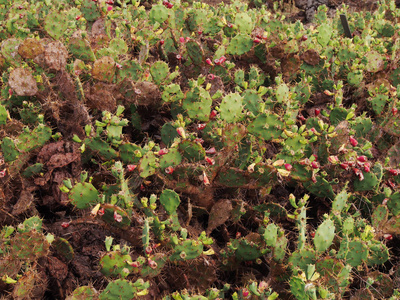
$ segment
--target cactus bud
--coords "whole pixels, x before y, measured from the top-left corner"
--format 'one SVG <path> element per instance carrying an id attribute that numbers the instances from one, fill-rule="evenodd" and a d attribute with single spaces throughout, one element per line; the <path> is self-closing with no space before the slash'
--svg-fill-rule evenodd
<path id="1" fill-rule="evenodd" d="M 182 56 L 179 54 L 177 54 L 176 57 L 177 60 L 181 60 Z"/>
<path id="2" fill-rule="evenodd" d="M 253 39 L 253 42 L 257 44 L 258 44 L 262 41 L 257 37 Z"/>
<path id="3" fill-rule="evenodd" d="M 215 164 L 215 160 L 213 158 L 205 157 L 205 159 L 209 165 L 214 165 Z"/>
<path id="4" fill-rule="evenodd" d="M 342 169 L 347 170 L 349 169 L 349 164 L 345 162 L 346 163 L 341 163 L 340 166 Z"/>
<path id="5" fill-rule="evenodd" d="M 321 112 L 319 108 L 316 108 L 315 111 L 315 116 L 318 116 L 320 113 Z"/>
<path id="6" fill-rule="evenodd" d="M 309 38 L 308 37 L 307 35 L 303 35 L 301 38 L 301 41 L 305 41 Z"/>
<path id="7" fill-rule="evenodd" d="M 311 164 L 312 168 L 314 169 L 318 169 L 319 167 L 319 166 L 318 162 L 313 161 Z"/>
<path id="8" fill-rule="evenodd" d="M 287 171 L 291 171 L 292 167 L 292 165 L 287 163 L 287 164 L 284 165 L 284 166 Z"/>
<path id="9" fill-rule="evenodd" d="M 64 228 L 68 228 L 70 224 L 69 222 L 62 222 L 61 226 Z"/>
<path id="10" fill-rule="evenodd" d="M 242 291 L 242 296 L 244 297 L 248 297 L 249 295 L 250 294 L 248 289 L 246 288 L 245 287 Z"/>
<path id="11" fill-rule="evenodd" d="M 212 110 L 209 117 L 210 119 L 214 119 L 216 117 L 217 113 L 217 111 L 216 110 Z"/>
<path id="12" fill-rule="evenodd" d="M 128 172 L 131 172 L 135 170 L 137 166 L 135 165 L 129 164 L 131 165 L 127 165 L 127 168 Z"/>
<path id="13" fill-rule="evenodd" d="M 79 15 L 74 18 L 77 20 L 79 20 L 81 17 L 81 15 Z"/>
<path id="14" fill-rule="evenodd" d="M 165 43 L 164 39 L 161 39 L 160 41 L 160 45 L 163 45 Z"/>
<path id="15" fill-rule="evenodd" d="M 315 236 L 315 232 L 313 231 L 314 232 L 310 232 L 310 235 L 313 239 Z"/>
<path id="16" fill-rule="evenodd" d="M 389 172 L 391 175 L 395 176 L 399 175 L 400 171 L 397 169 L 390 169 Z"/>
<path id="17" fill-rule="evenodd" d="M 367 161 L 367 157 L 363 155 L 358 157 L 357 156 L 357 160 L 360 162 L 366 162 Z"/>
<path id="18" fill-rule="evenodd" d="M 174 172 L 174 168 L 171 166 L 170 166 L 166 168 L 165 171 L 167 174 L 172 174 Z"/>
<path id="19" fill-rule="evenodd" d="M 358 145 L 358 141 L 352 136 L 350 136 L 349 140 L 352 146 L 354 147 Z"/>
<path id="20" fill-rule="evenodd" d="M 208 58 L 207 57 L 206 62 L 208 65 L 212 65 L 212 63 L 211 59 Z"/>
<path id="21" fill-rule="evenodd" d="M 145 253 L 148 254 L 152 253 L 153 249 L 151 246 L 147 246 L 145 249 Z"/>
<path id="22" fill-rule="evenodd" d="M 389 241 L 393 239 L 393 238 L 392 234 L 384 234 L 384 238 Z"/>
<path id="23" fill-rule="evenodd" d="M 370 171 L 370 165 L 367 161 L 364 165 L 364 171 L 367 173 L 371 172 Z"/>
<path id="24" fill-rule="evenodd" d="M 99 209 L 97 213 L 99 216 L 103 216 L 105 212 L 104 208 L 100 208 L 102 209 Z"/>
<path id="25" fill-rule="evenodd" d="M 226 61 L 226 57 L 225 56 L 221 56 L 219 60 L 220 62 L 220 64 L 222 64 Z"/>
<path id="26" fill-rule="evenodd" d="M 216 152 L 216 151 L 215 147 L 213 147 L 205 151 L 206 154 L 215 154 Z"/>
<path id="27" fill-rule="evenodd" d="M 177 132 L 181 137 L 185 139 L 186 137 L 185 131 L 183 127 L 180 127 L 176 129 Z"/>
<path id="28" fill-rule="evenodd" d="M 157 263 L 151 259 L 149 257 L 148 262 L 148 264 L 150 268 L 155 269 L 157 268 Z"/>
<path id="29" fill-rule="evenodd" d="M 210 73 L 210 74 L 207 75 L 207 77 L 209 80 L 213 80 L 215 77 L 215 75 Z"/>
<path id="30" fill-rule="evenodd" d="M 114 216 L 113 216 L 115 221 L 119 223 L 122 221 L 122 215 L 118 214 L 115 210 L 114 212 Z"/>
<path id="31" fill-rule="evenodd" d="M 208 178 L 205 172 L 203 170 L 203 182 L 205 186 L 210 185 L 209 179 Z"/>
<path id="32" fill-rule="evenodd" d="M 171 9 L 173 6 L 173 4 L 168 2 L 167 7 L 167 8 Z"/>
<path id="33" fill-rule="evenodd" d="M 180 37 L 179 40 L 181 43 L 185 43 L 185 38 L 184 37 Z"/>
<path id="34" fill-rule="evenodd" d="M 161 149 L 158 151 L 158 155 L 161 156 L 166 154 L 170 151 L 166 148 L 162 148 L 164 149 Z"/>
<path id="35" fill-rule="evenodd" d="M 358 176 L 360 181 L 362 181 L 364 178 L 362 171 L 357 168 L 353 168 L 353 170 L 354 174 Z"/>
<path id="36" fill-rule="evenodd" d="M 203 142 L 205 141 L 201 138 L 198 138 L 194 139 L 194 142 L 201 144 L 205 143 Z"/>
<path id="37" fill-rule="evenodd" d="M 202 124 L 198 124 L 197 127 L 198 130 L 203 130 L 206 126 L 206 124 L 204 123 L 200 123 Z"/>
<path id="38" fill-rule="evenodd" d="M 112 6 L 108 6 L 107 9 L 107 11 L 110 11 L 114 8 Z"/>
<path id="39" fill-rule="evenodd" d="M 396 107 L 393 107 L 392 110 L 392 114 L 395 115 L 397 114 L 398 110 Z"/>

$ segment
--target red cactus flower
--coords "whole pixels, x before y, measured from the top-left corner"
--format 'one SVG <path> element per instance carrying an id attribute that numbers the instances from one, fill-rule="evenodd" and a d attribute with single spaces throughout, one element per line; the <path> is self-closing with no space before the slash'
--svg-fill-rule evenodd
<path id="1" fill-rule="evenodd" d="M 400 170 L 396 169 L 390 169 L 389 172 L 391 175 L 395 176 L 399 175 L 400 171 Z"/>
<path id="2" fill-rule="evenodd" d="M 79 15 L 74 18 L 77 20 L 78 20 L 82 17 Z"/>
<path id="3" fill-rule="evenodd" d="M 341 163 L 340 166 L 342 169 L 347 170 L 349 169 L 349 164 L 345 162 L 343 163 Z"/>
<path id="4" fill-rule="evenodd" d="M 158 151 L 158 155 L 161 156 L 166 154 L 170 151 L 166 148 L 162 148 L 164 149 L 161 149 Z"/>
<path id="5" fill-rule="evenodd" d="M 176 57 L 177 60 L 181 60 L 182 58 L 183 57 L 179 54 L 177 54 Z"/>
<path id="6" fill-rule="evenodd" d="M 167 8 L 171 9 L 174 5 L 172 3 L 168 3 L 167 6 Z"/>
<path id="7" fill-rule="evenodd" d="M 170 166 L 166 168 L 165 171 L 167 174 L 172 174 L 174 172 L 174 168 L 171 166 Z"/>
<path id="8" fill-rule="evenodd" d="M 210 73 L 210 74 L 207 75 L 207 78 L 210 80 L 214 80 L 215 76 L 215 75 Z"/>
<path id="9" fill-rule="evenodd" d="M 258 44 L 262 41 L 257 37 L 253 39 L 253 42 L 257 44 Z"/>
<path id="10" fill-rule="evenodd" d="M 315 161 L 314 160 L 311 164 L 312 168 L 314 169 L 318 169 L 319 167 L 319 163 Z"/>
<path id="11" fill-rule="evenodd" d="M 97 213 L 99 216 L 103 216 L 105 212 L 104 208 L 100 208 L 102 209 L 99 209 Z"/>
<path id="12" fill-rule="evenodd" d="M 364 165 L 364 171 L 367 173 L 371 172 L 370 171 L 370 165 L 367 161 Z"/>
<path id="13" fill-rule="evenodd" d="M 220 64 L 222 64 L 226 61 L 226 57 L 225 56 L 221 56 L 219 60 L 220 62 Z"/>

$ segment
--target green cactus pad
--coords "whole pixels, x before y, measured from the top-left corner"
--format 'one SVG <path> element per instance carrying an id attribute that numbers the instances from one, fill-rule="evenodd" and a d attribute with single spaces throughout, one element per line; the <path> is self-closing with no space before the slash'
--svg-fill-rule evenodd
<path id="1" fill-rule="evenodd" d="M 80 9 L 85 19 L 90 22 L 93 21 L 94 21 L 100 17 L 100 12 L 98 8 L 97 2 L 95 2 L 91 0 L 83 0 Z"/>
<path id="2" fill-rule="evenodd" d="M 331 38 L 332 34 L 332 29 L 330 25 L 325 23 L 318 27 L 318 33 L 319 31 L 317 38 L 318 43 L 323 47 L 326 47 L 328 44 Z"/>
<path id="3" fill-rule="evenodd" d="M 243 94 L 243 102 L 245 106 L 245 108 L 251 112 L 256 116 L 260 113 L 260 106 L 263 101 L 261 97 L 257 92 L 256 90 L 248 89 Z"/>
<path id="4" fill-rule="evenodd" d="M 211 110 L 212 100 L 209 92 L 204 89 L 200 87 L 196 87 L 187 93 L 185 98 L 182 104 L 182 108 L 185 109 L 191 119 L 202 121 L 208 121 Z"/>
<path id="5" fill-rule="evenodd" d="M 71 295 L 66 298 L 66 300 L 83 300 L 81 299 L 90 300 L 94 300 L 99 297 L 96 295 L 98 294 L 96 290 L 92 287 L 86 286 L 82 286 L 77 288 L 76 288 Z"/>
<path id="6" fill-rule="evenodd" d="M 160 169 L 163 170 L 170 166 L 174 166 L 174 167 L 180 164 L 182 160 L 182 157 L 178 150 L 175 148 L 170 148 L 167 154 L 163 155 L 160 159 L 159 161 Z"/>
<path id="7" fill-rule="evenodd" d="M 398 192 L 394 192 L 389 198 L 388 203 L 387 201 L 387 206 L 391 213 L 395 216 L 396 216 L 400 215 L 400 193 Z"/>
<path id="8" fill-rule="evenodd" d="M 133 268 L 126 262 L 132 260 L 131 256 L 127 254 L 123 255 L 120 251 L 112 251 L 107 253 L 100 259 L 101 273 L 108 277 L 113 277 L 120 276 L 124 277 L 128 275 L 125 271 L 132 272 Z"/>
<path id="9" fill-rule="evenodd" d="M 265 229 L 263 236 L 267 246 L 271 247 L 275 246 L 277 241 L 278 235 L 278 231 L 279 227 L 276 225 L 272 223 L 270 224 L 268 224 L 268 225 Z"/>
<path id="10" fill-rule="evenodd" d="M 203 245 L 201 242 L 189 239 L 184 241 L 180 244 L 174 246 L 174 253 L 168 258 L 172 261 L 178 261 L 189 260 L 194 259 L 200 256 L 203 252 Z"/>
<path id="11" fill-rule="evenodd" d="M 153 78 L 154 82 L 158 85 L 160 85 L 167 77 L 169 73 L 169 68 L 167 64 L 165 62 L 161 61 L 155 61 L 150 68 L 150 72 Z"/>
<path id="12" fill-rule="evenodd" d="M 242 33 L 249 34 L 251 33 L 254 27 L 254 24 L 252 18 L 247 13 L 243 12 L 241 13 L 237 13 L 235 17 L 235 24 L 240 32 Z"/>
<path id="13" fill-rule="evenodd" d="M 89 207 L 92 205 L 97 203 L 99 199 L 99 194 L 97 190 L 91 183 L 83 182 L 84 183 L 79 183 L 77 184 L 70 190 L 69 194 L 69 198 L 71 201 L 71 203 L 80 209 L 84 209 Z"/>
<path id="14" fill-rule="evenodd" d="M 238 120 L 241 115 L 243 107 L 242 108 L 243 97 L 242 97 L 237 93 L 233 93 L 225 96 L 222 100 L 220 105 L 221 119 L 227 122 L 228 123 L 232 123 Z"/>
<path id="15" fill-rule="evenodd" d="M 272 139 L 276 139 L 280 137 L 283 131 L 284 123 L 279 120 L 279 116 L 274 114 L 259 114 L 258 116 L 248 127 L 249 132 L 258 137 L 260 137 L 267 141 Z"/>
<path id="16" fill-rule="evenodd" d="M 93 52 L 89 42 L 88 40 L 83 38 L 77 37 L 71 37 L 69 40 L 69 49 L 70 51 L 76 58 L 81 59 L 85 61 L 95 61 L 96 58 Z"/>
<path id="17" fill-rule="evenodd" d="M 105 290 L 99 295 L 99 299 L 102 300 L 109 300 L 122 299 L 126 300 L 131 299 L 135 299 L 136 297 L 136 292 L 137 290 L 130 281 L 119 279 L 114 281 L 109 282 Z"/>
<path id="18" fill-rule="evenodd" d="M 316 260 L 316 254 L 314 250 L 304 248 L 304 249 L 293 252 L 288 261 L 291 266 L 291 268 L 295 270 L 297 268 L 299 268 L 305 272 L 307 269 L 307 265 L 312 264 L 314 264 Z"/>
<path id="19" fill-rule="evenodd" d="M 55 239 L 56 240 L 52 243 L 52 247 L 62 256 L 69 261 L 72 261 L 74 257 L 74 250 L 70 243 L 65 239 L 59 237 Z"/>
<path id="20" fill-rule="evenodd" d="M 193 40 L 191 40 L 187 42 L 186 45 L 187 52 L 190 58 L 193 63 L 194 64 L 198 66 L 202 64 L 203 62 L 204 56 L 204 52 L 202 48 L 199 43 Z"/>
<path id="21" fill-rule="evenodd" d="M 367 260 L 368 256 L 368 248 L 366 244 L 362 241 L 358 240 L 353 240 L 348 243 L 348 246 L 344 243 L 341 244 L 339 252 L 341 252 L 341 251 L 344 246 L 346 253 L 346 262 L 353 267 L 356 267 L 360 265 L 365 261 Z"/>
<path id="22" fill-rule="evenodd" d="M 106 142 L 97 137 L 96 138 L 90 139 L 85 139 L 84 144 L 91 150 L 98 153 L 98 154 L 106 160 L 109 160 L 117 158 L 118 156 L 117 152 Z"/>
<path id="23" fill-rule="evenodd" d="M 238 35 L 231 39 L 231 40 L 226 50 L 227 54 L 237 55 L 241 55 L 246 53 L 250 51 L 253 45 L 253 41 L 251 37 L 245 34 L 238 34 Z"/>
<path id="24" fill-rule="evenodd" d="M 173 142 L 175 138 L 179 137 L 179 135 L 176 130 L 178 126 L 177 126 L 170 122 L 166 123 L 165 123 L 161 129 L 161 138 L 164 144 L 166 144 L 169 148 Z"/>
<path id="25" fill-rule="evenodd" d="M 19 150 L 24 152 L 28 152 L 34 149 L 42 146 L 51 138 L 52 132 L 51 128 L 46 126 L 42 124 L 40 124 L 32 131 L 27 133 L 27 132 L 21 134 L 18 138 L 19 142 L 17 146 Z"/>
<path id="26" fill-rule="evenodd" d="M 157 22 L 161 24 L 162 23 L 167 20 L 169 16 L 169 12 L 168 9 L 164 6 L 160 4 L 156 4 L 158 5 L 153 5 L 153 6 L 149 13 L 149 19 L 151 22 L 151 24 L 155 24 Z"/>
<path id="27" fill-rule="evenodd" d="M 20 153 L 16 147 L 14 142 L 11 138 L 7 137 L 4 137 L 1 144 L 1 147 L 5 163 L 6 162 L 11 162 L 15 160 L 16 160 Z"/>
<path id="28" fill-rule="evenodd" d="M 140 161 L 139 168 L 140 176 L 143 178 L 145 178 L 155 174 L 156 170 L 156 158 L 153 153 L 154 152 L 149 151 L 142 157 Z"/>
<path id="29" fill-rule="evenodd" d="M 180 203 L 180 199 L 178 194 L 174 191 L 169 189 L 165 189 L 160 196 L 160 202 L 168 214 L 171 215 L 176 212 L 177 209 Z"/>
<path id="30" fill-rule="evenodd" d="M 131 221 L 127 212 L 123 209 L 117 206 L 110 204 L 104 204 L 100 207 L 104 209 L 104 213 L 101 217 L 102 220 L 107 223 L 112 225 L 113 226 L 123 229 L 128 229 L 131 223 Z M 115 213 L 116 213 L 122 217 L 122 219 L 119 223 L 115 218 Z"/>
<path id="31" fill-rule="evenodd" d="M 46 16 L 44 28 L 49 35 L 55 40 L 60 40 L 62 36 L 63 36 L 67 29 L 68 24 L 67 15 L 61 12 L 57 11 L 52 12 Z M 86 1 L 90 1 L 91 2 L 90 0 L 86 0 Z"/>
<path id="32" fill-rule="evenodd" d="M 369 241 L 368 246 L 369 249 L 368 254 L 367 265 L 371 266 L 384 264 L 389 258 L 389 250 L 386 245 L 379 241 L 377 241 L 371 240 L 373 241 Z"/>
<path id="33" fill-rule="evenodd" d="M 156 263 L 156 265 L 152 267 L 147 264 L 148 265 L 143 265 L 142 269 L 141 270 L 140 275 L 145 278 L 152 278 L 158 276 L 161 272 L 165 265 L 167 261 L 167 257 L 166 254 L 162 253 L 157 253 L 153 256 L 149 258 Z"/>
<path id="34" fill-rule="evenodd" d="M 189 141 L 184 141 L 179 144 L 179 149 L 184 157 L 190 161 L 191 162 L 196 162 L 204 159 L 206 154 L 204 149 L 200 143 Z"/>
<path id="35" fill-rule="evenodd" d="M 327 219 L 322 223 L 320 224 L 315 234 L 314 241 L 315 248 L 317 253 L 320 253 L 326 251 L 332 244 L 333 240 L 335 236 L 335 227 L 334 223 L 331 219 Z"/>
<path id="36" fill-rule="evenodd" d="M 30 262 L 36 261 L 40 257 L 47 256 L 49 249 L 49 244 L 46 239 L 44 235 L 40 232 L 34 230 L 28 232 L 20 233 L 16 233 L 11 242 L 12 255 L 19 259 Z"/>
<path id="37" fill-rule="evenodd" d="M 290 289 L 292 293 L 296 298 L 298 300 L 308 300 L 310 299 L 308 295 L 306 293 L 306 285 L 304 281 L 301 278 L 297 277 L 292 277 L 289 283 L 290 285 Z"/>

